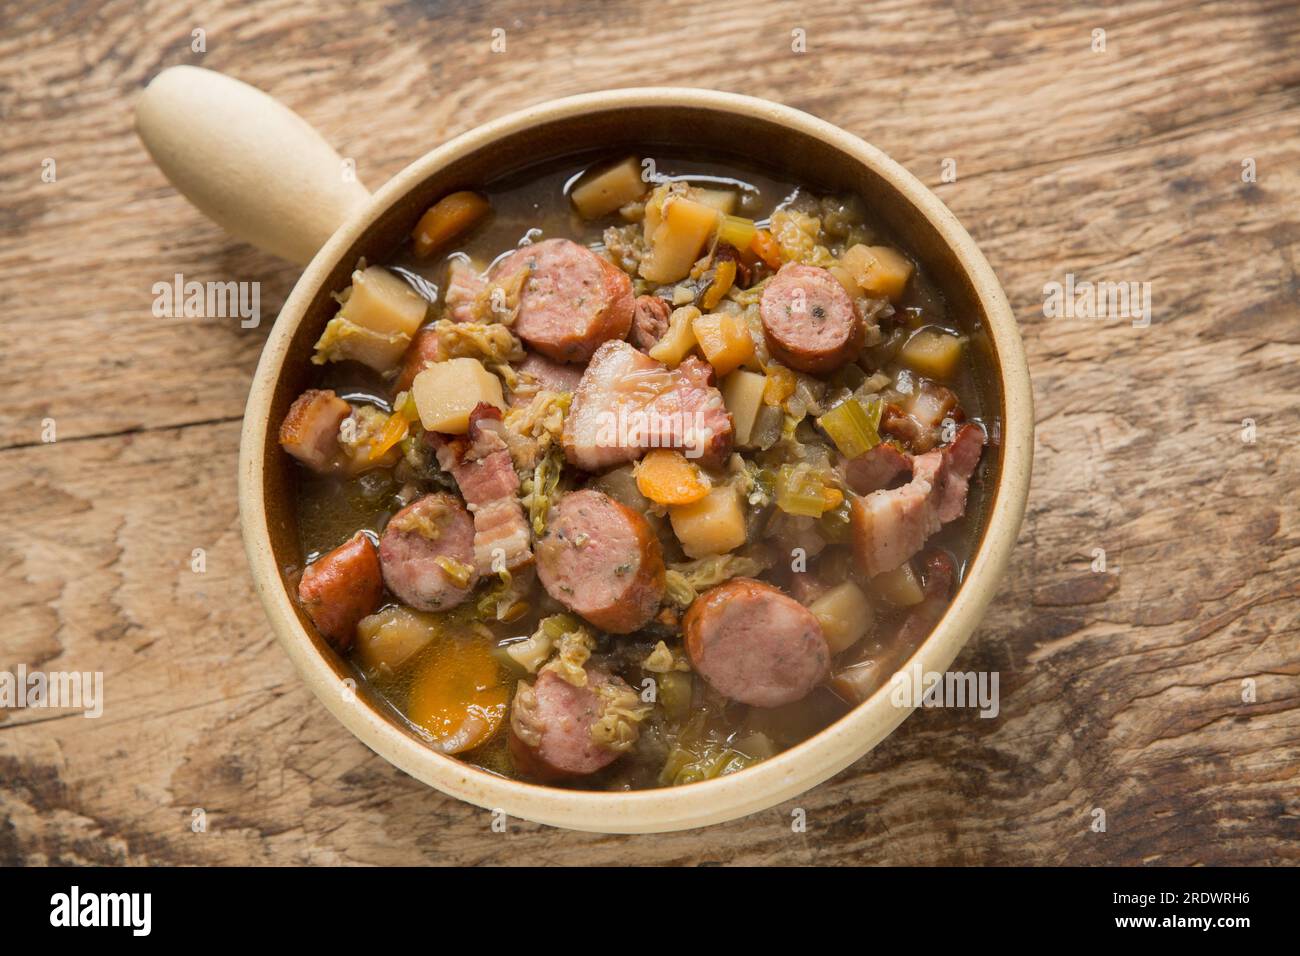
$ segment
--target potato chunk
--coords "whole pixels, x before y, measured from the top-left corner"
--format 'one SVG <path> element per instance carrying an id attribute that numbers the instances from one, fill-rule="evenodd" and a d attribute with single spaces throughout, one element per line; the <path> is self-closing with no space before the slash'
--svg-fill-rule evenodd
<path id="1" fill-rule="evenodd" d="M 925 598 L 920 580 L 908 561 L 899 567 L 875 576 L 870 580 L 870 587 L 877 597 L 896 607 L 909 607 L 920 603 Z"/>
<path id="2" fill-rule="evenodd" d="M 722 188 L 717 189 L 701 188 L 695 188 L 693 198 L 705 205 L 711 206 L 725 215 L 734 215 L 737 203 L 737 194 L 734 190 Z"/>
<path id="3" fill-rule="evenodd" d="M 695 317 L 691 323 L 694 336 L 707 361 L 711 364 L 719 378 L 726 375 L 743 364 L 754 362 L 755 349 L 754 342 L 744 318 L 735 313 L 715 313 Z"/>
<path id="4" fill-rule="evenodd" d="M 733 418 L 735 443 L 743 448 L 749 444 L 758 414 L 762 406 L 767 377 L 762 374 L 738 369 L 721 380 L 720 388 L 726 408 Z"/>
<path id="5" fill-rule="evenodd" d="M 706 243 L 718 227 L 722 214 L 717 208 L 685 197 L 671 196 L 664 200 L 661 216 L 650 237 L 650 251 L 641 261 L 639 268 L 640 275 L 651 282 L 666 283 L 675 282 L 687 276 Z"/>
<path id="6" fill-rule="evenodd" d="M 417 375 L 412 386 L 412 394 L 423 426 L 426 430 L 449 434 L 463 434 L 467 432 L 470 413 L 481 401 L 505 409 L 501 381 L 485 368 L 479 360 L 472 358 L 457 358 L 431 365 Z"/>
<path id="7" fill-rule="evenodd" d="M 399 277 L 377 265 L 362 270 L 355 271 L 343 305 L 317 342 L 312 360 L 315 364 L 348 360 L 357 361 L 383 373 L 399 364 L 414 334 L 424 322 L 428 304 Z"/>
<path id="8" fill-rule="evenodd" d="M 364 669 L 371 673 L 390 674 L 430 642 L 438 633 L 438 625 L 436 616 L 401 606 L 394 606 L 365 617 L 358 623 L 356 651 Z"/>
<path id="9" fill-rule="evenodd" d="M 614 212 L 624 205 L 641 197 L 647 190 L 647 184 L 642 180 L 640 164 L 635 157 L 629 157 L 612 166 L 586 173 L 570 193 L 570 197 L 579 215 L 586 220 L 596 219 Z"/>
<path id="10" fill-rule="evenodd" d="M 883 297 L 896 301 L 900 298 L 913 271 L 913 264 L 898 251 L 886 246 L 867 246 L 859 244 L 848 249 L 841 258 L 841 265 L 866 296 Z"/>
<path id="11" fill-rule="evenodd" d="M 693 306 L 683 306 L 673 311 L 669 318 L 669 329 L 647 353 L 650 357 L 671 367 L 676 367 L 697 344 L 692 325 L 701 312 Z"/>
<path id="12" fill-rule="evenodd" d="M 428 303 L 412 290 L 405 280 L 379 266 L 373 266 L 353 273 L 351 291 L 338 314 L 357 325 L 383 335 L 397 333 L 413 336 L 423 323 Z"/>
<path id="13" fill-rule="evenodd" d="M 867 634 L 874 622 L 874 611 L 867 597 L 857 585 L 850 581 L 845 581 L 819 597 L 809 605 L 809 610 L 818 618 L 831 653 L 838 654 L 855 644 Z"/>
<path id="14" fill-rule="evenodd" d="M 688 557 L 697 558 L 726 553 L 744 544 L 746 539 L 744 514 L 737 491 L 732 485 L 713 488 L 703 499 L 693 503 L 669 507 L 669 514 L 673 530 Z"/>
<path id="15" fill-rule="evenodd" d="M 943 330 L 932 328 L 924 328 L 915 332 L 903 347 L 899 355 L 900 361 L 910 369 L 927 378 L 942 380 L 951 379 L 957 370 L 962 354 L 964 339 Z"/>
<path id="16" fill-rule="evenodd" d="M 362 363 L 382 373 L 394 368 L 401 361 L 410 342 L 410 336 L 399 332 L 381 333 L 355 323 L 343 316 L 339 315 L 329 321 L 320 339 L 316 342 L 312 361 L 315 365 L 348 360 Z"/>

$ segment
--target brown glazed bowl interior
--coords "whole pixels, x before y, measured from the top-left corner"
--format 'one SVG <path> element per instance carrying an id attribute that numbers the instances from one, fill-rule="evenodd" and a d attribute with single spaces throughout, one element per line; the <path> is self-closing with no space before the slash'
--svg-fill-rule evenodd
<path id="1" fill-rule="evenodd" d="M 538 822 L 604 832 L 652 832 L 702 825 L 742 816 L 791 798 L 863 756 L 911 712 L 889 702 L 887 686 L 843 718 L 803 743 L 738 774 L 681 787 L 629 792 L 600 792 L 525 784 L 495 775 L 433 751 L 318 635 L 292 595 L 301 560 L 295 512 L 296 467 L 276 444 L 277 427 L 294 398 L 310 384 L 312 347 L 337 307 L 330 294 L 344 288 L 359 258 L 382 263 L 393 253 L 428 206 L 450 191 L 479 188 L 543 163 L 576 155 L 687 155 L 736 160 L 819 190 L 858 193 L 878 222 L 914 256 L 945 295 L 950 315 L 970 332 L 982 353 L 980 387 L 1001 424 L 1001 442 L 989 448 L 982 532 L 962 584 L 945 616 L 912 658 L 926 670 L 945 671 L 976 625 L 994 592 L 1016 537 L 1027 496 L 1032 444 L 1032 413 L 1028 373 L 1014 319 L 990 267 L 955 218 L 921 183 L 879 151 L 850 134 L 801 112 L 752 98 L 701 90 L 639 89 L 589 94 L 534 107 L 487 124 L 440 146 L 395 176 L 315 255 L 282 310 L 257 370 L 244 427 L 240 468 L 241 513 L 246 545 L 257 588 L 279 639 L 321 701 L 371 748 L 416 778 L 465 801 Z"/>

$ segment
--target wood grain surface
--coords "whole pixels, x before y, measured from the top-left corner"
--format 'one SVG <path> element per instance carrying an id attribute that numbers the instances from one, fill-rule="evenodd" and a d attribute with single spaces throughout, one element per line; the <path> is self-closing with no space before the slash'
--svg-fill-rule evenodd
<path id="1" fill-rule="evenodd" d="M 796 4 L 751 0 L 638 3 L 354 3 L 4 2 L 0 4 L 0 108 L 7 143 L 0 155 L 0 293 L 6 326 L 0 368 L 0 669 L 103 671 L 106 703 L 101 719 L 41 710 L 0 710 L 0 863 L 234 864 L 238 863 L 1259 864 L 1300 862 L 1300 120 L 1300 10 L 1292 0 L 1107 5 L 919 0 Z M 295 281 L 294 269 L 226 238 L 179 197 L 152 165 L 131 130 L 132 99 L 158 70 L 181 62 L 227 71 L 276 95 L 318 127 L 372 188 L 442 139 L 530 102 L 617 85 L 682 84 L 759 94 L 810 111 L 876 143 L 937 190 L 987 253 L 1020 320 L 1034 377 L 1038 424 L 1034 487 L 1020 544 L 991 613 L 954 666 L 1000 673 L 1001 714 L 985 721 L 968 710 L 921 710 L 872 753 L 816 790 L 777 808 L 706 831 L 648 837 L 581 835 L 516 821 L 494 834 L 488 814 L 427 789 L 366 750 L 312 698 L 272 639 L 247 576 L 237 522 L 234 466 L 244 397 L 270 321 Z M 188 279 L 261 282 L 263 327 L 154 318 L 152 285 L 179 273 Z M 1151 324 L 1043 317 L 1043 286 L 1075 278 L 1151 283 Z M 806 810 L 807 832 L 792 832 L 793 809 Z M 492 30 L 505 30 L 506 52 L 491 52 Z M 792 52 L 792 30 L 805 30 L 806 53 Z M 191 570 L 193 549 L 204 549 L 206 571 Z M 955 160 L 956 182 L 942 182 L 944 160 Z"/>

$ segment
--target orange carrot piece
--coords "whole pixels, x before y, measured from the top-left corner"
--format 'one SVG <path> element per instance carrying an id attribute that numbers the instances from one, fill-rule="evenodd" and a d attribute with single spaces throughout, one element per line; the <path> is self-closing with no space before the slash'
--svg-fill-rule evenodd
<path id="1" fill-rule="evenodd" d="M 768 230 L 758 230 L 749 248 L 773 270 L 779 270 L 783 262 L 780 245 Z"/>
<path id="2" fill-rule="evenodd" d="M 458 191 L 445 196 L 435 204 L 422 216 L 412 234 L 416 255 L 425 257 L 467 231 L 485 217 L 491 208 L 487 199 L 472 191 Z"/>
<path id="3" fill-rule="evenodd" d="M 647 454 L 636 468 L 636 480 L 638 488 L 646 497 L 660 504 L 671 505 L 691 504 L 708 496 L 712 482 L 679 452 L 671 449 L 654 449 Z"/>

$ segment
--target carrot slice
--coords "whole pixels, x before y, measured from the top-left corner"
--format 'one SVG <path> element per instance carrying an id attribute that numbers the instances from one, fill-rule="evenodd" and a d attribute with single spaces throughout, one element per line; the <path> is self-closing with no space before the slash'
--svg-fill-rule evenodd
<path id="1" fill-rule="evenodd" d="M 378 441 L 371 446 L 368 458 L 371 462 L 379 460 L 393 447 L 406 437 L 409 429 L 409 420 L 402 414 L 395 412 L 388 416 Z"/>
<path id="2" fill-rule="evenodd" d="M 508 709 L 509 691 L 487 640 L 474 635 L 441 633 L 421 655 L 411 683 L 407 712 L 408 719 L 432 734 L 434 746 L 443 753 L 452 754 L 472 749 L 489 741 L 502 726 Z"/>
<path id="3" fill-rule="evenodd" d="M 678 451 L 667 449 L 654 449 L 643 458 L 636 470 L 636 482 L 641 493 L 653 501 L 667 505 L 681 505 L 694 503 L 708 496 L 712 483 L 694 464 L 690 462 Z"/>
<path id="4" fill-rule="evenodd" d="M 768 230 L 759 230 L 750 244 L 750 249 L 773 270 L 779 270 L 783 262 L 780 245 Z"/>
<path id="5" fill-rule="evenodd" d="M 426 256 L 468 230 L 488 214 L 491 208 L 487 199 L 471 191 L 458 191 L 443 197 L 422 216 L 412 234 L 416 254 L 421 257 Z"/>

